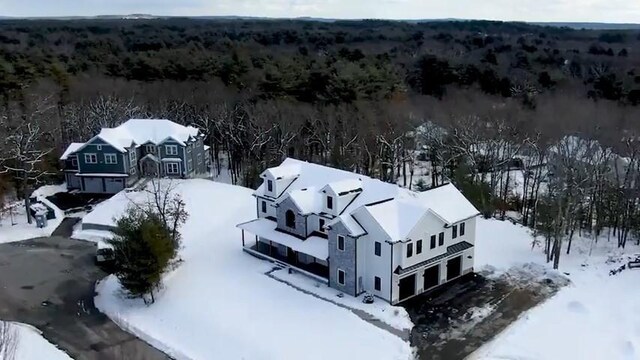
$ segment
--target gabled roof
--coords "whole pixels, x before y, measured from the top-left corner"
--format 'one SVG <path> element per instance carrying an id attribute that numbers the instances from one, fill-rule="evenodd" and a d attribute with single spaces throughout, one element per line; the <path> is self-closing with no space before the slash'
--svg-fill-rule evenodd
<path id="1" fill-rule="evenodd" d="M 450 224 L 462 221 L 475 216 L 479 215 L 479 212 L 453 184 L 447 184 L 418 194 L 420 202 L 430 209 L 446 222 Z"/>
<path id="2" fill-rule="evenodd" d="M 260 175 L 263 177 L 269 175 L 275 179 L 291 179 L 296 177 L 300 175 L 301 169 L 301 165 L 294 163 L 287 164 L 283 163 L 283 164 L 277 167 L 267 169 Z"/>
<path id="3" fill-rule="evenodd" d="M 357 191 L 362 190 L 362 181 L 359 177 L 358 179 L 346 179 L 330 183 L 323 188 L 322 191 L 329 189 L 338 195 L 342 195 L 348 193 Z"/>
<path id="4" fill-rule="evenodd" d="M 361 236 L 367 232 L 353 216 L 358 212 L 367 212 L 389 236 L 392 241 L 403 241 L 427 212 L 432 213 L 448 225 L 476 216 L 480 213 L 453 185 L 449 184 L 420 193 L 414 192 L 396 185 L 350 172 L 288 158 L 278 167 L 269 169 L 264 172 L 281 176 L 294 176 L 295 180 L 288 186 L 287 190 L 276 199 L 276 204 L 289 197 L 304 214 L 317 213 L 322 212 L 324 195 L 321 191 L 331 188 L 336 194 L 359 192 L 335 218 L 326 225 L 330 226 L 340 221 L 348 229 L 352 236 Z M 262 184 L 253 194 L 262 198 L 265 194 L 266 185 Z"/>
<path id="5" fill-rule="evenodd" d="M 147 143 L 160 144 L 168 139 L 172 139 L 179 144 L 184 146 L 189 139 L 196 137 L 199 133 L 199 129 L 189 126 L 184 126 L 165 119 L 132 119 L 114 128 L 103 128 L 98 135 L 86 143 L 98 138 L 122 152 L 123 152 L 133 144 L 140 145 Z"/>
<path id="6" fill-rule="evenodd" d="M 69 156 L 73 154 L 79 149 L 86 144 L 82 143 L 71 143 L 64 152 L 60 158 L 60 160 L 67 160 Z"/>

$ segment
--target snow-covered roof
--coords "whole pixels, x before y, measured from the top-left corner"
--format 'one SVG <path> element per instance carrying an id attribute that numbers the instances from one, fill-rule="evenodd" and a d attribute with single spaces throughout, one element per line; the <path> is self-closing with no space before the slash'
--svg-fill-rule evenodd
<path id="1" fill-rule="evenodd" d="M 420 203 L 427 207 L 447 223 L 452 224 L 479 215 L 479 212 L 453 184 L 447 184 L 436 188 L 419 193 L 419 197 Z"/>
<path id="2" fill-rule="evenodd" d="M 172 139 L 181 145 L 185 145 L 189 138 L 199 135 L 199 129 L 189 126 L 184 126 L 165 119 L 132 119 L 114 128 L 103 128 L 95 138 L 99 138 L 112 146 L 122 152 L 133 144 L 140 145 L 147 143 L 160 144 L 168 139 Z"/>
<path id="3" fill-rule="evenodd" d="M 269 173 L 273 178 L 278 179 L 290 179 L 295 177 L 299 175 L 301 171 L 301 166 L 296 163 L 289 163 L 285 160 L 280 166 L 268 169 L 260 176 L 264 176 Z"/>
<path id="4" fill-rule="evenodd" d="M 291 191 L 289 194 L 289 198 L 293 201 L 303 214 L 308 214 L 313 212 L 320 208 L 322 203 L 322 197 L 315 186 L 311 188 L 299 189 Z M 282 201 L 288 197 L 281 197 Z"/>
<path id="5" fill-rule="evenodd" d="M 295 251 L 301 252 L 305 254 L 310 255 L 318 259 L 327 260 L 328 256 L 328 240 L 318 236 L 311 236 L 304 240 L 277 230 L 277 222 L 264 218 L 260 218 L 249 222 L 237 225 L 238 228 L 245 230 L 260 237 L 264 237 L 272 241 L 291 248 Z"/>
<path id="6" fill-rule="evenodd" d="M 370 214 L 389 236 L 392 241 L 400 241 L 406 239 L 410 232 L 415 226 L 425 213 L 428 210 L 414 201 L 410 201 L 399 199 L 391 199 L 393 200 L 383 202 L 365 207 L 366 211 Z"/>
<path id="7" fill-rule="evenodd" d="M 335 194 L 339 195 L 362 189 L 362 180 L 358 178 L 359 179 L 346 179 L 330 183 L 324 189 L 331 189 Z"/>
<path id="8" fill-rule="evenodd" d="M 60 158 L 60 160 L 67 160 L 69 156 L 73 154 L 84 145 L 86 144 L 84 143 L 76 143 L 74 142 L 69 145 Z"/>
<path id="9" fill-rule="evenodd" d="M 403 241 L 420 219 L 429 210 L 447 224 L 458 222 L 478 215 L 478 210 L 451 184 L 446 185 L 420 193 L 414 192 L 396 185 L 354 173 L 294 159 L 287 158 L 281 166 L 269 169 L 265 172 L 278 175 L 291 174 L 296 169 L 296 176 L 285 192 L 275 201 L 278 203 L 289 197 L 298 206 L 303 214 L 320 213 L 323 209 L 323 190 L 329 188 L 338 194 L 358 191 L 336 218 L 326 225 L 330 226 L 339 221 L 348 229 L 353 236 L 360 236 L 367 233 L 354 217 L 358 211 L 364 209 L 388 234 L 392 241 Z M 265 196 L 266 185 L 262 184 L 254 194 L 258 196 Z"/>

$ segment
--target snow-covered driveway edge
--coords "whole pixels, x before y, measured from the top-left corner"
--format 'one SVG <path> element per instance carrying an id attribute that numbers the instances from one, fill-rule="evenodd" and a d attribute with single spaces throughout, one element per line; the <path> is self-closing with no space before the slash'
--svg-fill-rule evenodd
<path id="1" fill-rule="evenodd" d="M 155 338 L 140 327 L 136 326 L 124 316 L 121 316 L 109 302 L 107 292 L 119 292 L 119 287 L 117 279 L 114 275 L 110 275 L 96 283 L 95 290 L 94 304 L 97 309 L 108 317 L 123 330 L 133 335 L 176 360 L 190 360 L 192 358 L 174 348 L 168 346 Z M 120 294 L 115 294 L 112 296 L 123 296 Z M 129 300 L 132 302 L 139 302 L 135 300 Z M 115 286 L 111 283 L 115 283 Z"/>

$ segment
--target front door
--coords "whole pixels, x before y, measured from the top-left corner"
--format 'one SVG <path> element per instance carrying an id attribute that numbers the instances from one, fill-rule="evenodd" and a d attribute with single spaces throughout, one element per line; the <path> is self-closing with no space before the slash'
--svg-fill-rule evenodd
<path id="1" fill-rule="evenodd" d="M 461 256 L 458 256 L 447 261 L 447 281 L 451 280 L 461 275 Z"/>
<path id="2" fill-rule="evenodd" d="M 400 278 L 399 289 L 399 299 L 402 300 L 415 295 L 416 281 L 416 275 L 414 274 L 401 279 Z"/>

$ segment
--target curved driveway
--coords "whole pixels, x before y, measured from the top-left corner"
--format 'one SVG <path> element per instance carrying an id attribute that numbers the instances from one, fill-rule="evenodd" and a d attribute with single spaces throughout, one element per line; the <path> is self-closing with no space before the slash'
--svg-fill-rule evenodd
<path id="1" fill-rule="evenodd" d="M 95 245 L 88 242 L 73 240 L 68 237 L 74 220 L 67 219 L 56 231 L 52 237 L 29 240 L 21 242 L 0 245 L 0 319 L 25 323 L 35 326 L 43 332 L 44 337 L 66 352 L 75 359 L 98 359 L 102 360 L 121 359 L 169 359 L 166 355 L 130 334 L 122 330 L 105 315 L 99 312 L 93 304 L 95 282 L 107 275 L 94 265 Z"/>

